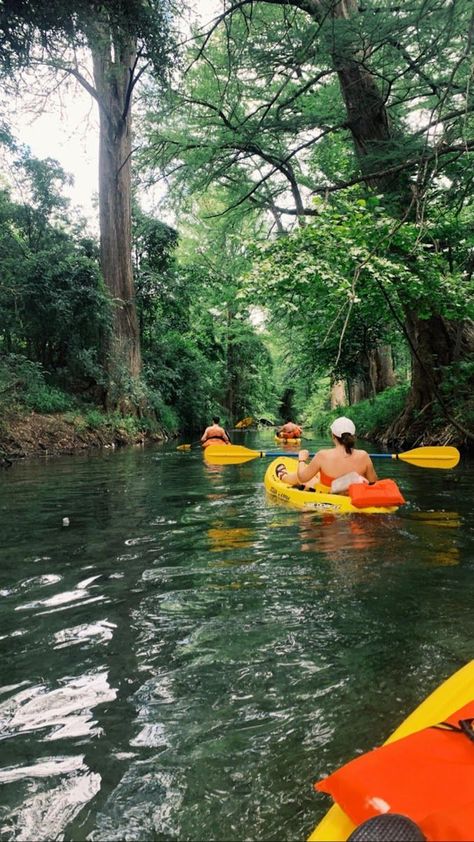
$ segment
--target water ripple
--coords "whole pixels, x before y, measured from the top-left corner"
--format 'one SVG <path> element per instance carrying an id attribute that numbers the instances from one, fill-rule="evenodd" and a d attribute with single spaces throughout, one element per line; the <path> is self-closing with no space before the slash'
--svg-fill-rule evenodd
<path id="1" fill-rule="evenodd" d="M 263 461 L 209 470 L 198 453 L 182 455 L 167 447 L 17 465 L 0 486 L 0 511 L 6 512 L 0 568 L 0 720 L 2 805 L 0 809 L 0 837 L 10 840 L 45 839 L 133 840 L 160 839 L 296 840 L 306 838 L 327 803 L 312 791 L 312 782 L 342 762 L 382 740 L 394 726 L 439 681 L 470 658 L 474 627 L 473 600 L 474 530 L 470 505 L 474 484 L 472 467 L 462 467 L 462 493 L 439 472 L 419 471 L 400 462 L 389 466 L 411 504 L 393 517 L 341 517 L 300 512 L 270 503 L 263 492 Z M 65 512 L 72 526 L 61 528 Z"/>

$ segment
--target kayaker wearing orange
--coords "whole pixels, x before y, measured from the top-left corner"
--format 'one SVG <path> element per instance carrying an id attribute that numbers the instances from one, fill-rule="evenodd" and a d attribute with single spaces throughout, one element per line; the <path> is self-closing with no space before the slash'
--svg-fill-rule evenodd
<path id="1" fill-rule="evenodd" d="M 277 433 L 279 437 L 289 439 L 298 438 L 301 436 L 302 430 L 299 426 L 288 419 L 284 425 L 279 429 Z"/>
<path id="2" fill-rule="evenodd" d="M 230 439 L 225 430 L 220 424 L 220 418 L 216 416 L 212 419 L 214 423 L 206 428 L 201 438 L 201 443 L 204 448 L 213 444 L 231 444 Z"/>
<path id="3" fill-rule="evenodd" d="M 343 488 L 331 488 L 336 479 L 351 475 L 347 485 L 356 482 L 377 482 L 377 476 L 371 459 L 366 451 L 354 449 L 355 439 L 355 425 L 351 420 L 345 417 L 340 417 L 333 422 L 330 428 L 334 445 L 332 449 L 324 449 L 315 454 L 309 465 L 306 464 L 310 453 L 306 450 L 301 450 L 298 455 L 298 464 L 297 471 L 293 473 L 287 473 L 284 465 L 277 467 L 277 476 L 284 482 L 291 485 L 302 484 L 311 484 L 319 473 L 318 482 L 336 493 L 345 493 Z"/>

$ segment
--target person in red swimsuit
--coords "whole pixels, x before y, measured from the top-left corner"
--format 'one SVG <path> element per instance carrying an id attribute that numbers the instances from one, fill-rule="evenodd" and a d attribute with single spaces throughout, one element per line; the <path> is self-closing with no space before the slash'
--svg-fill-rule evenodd
<path id="1" fill-rule="evenodd" d="M 355 449 L 355 426 L 351 419 L 344 417 L 340 417 L 333 422 L 330 427 L 334 448 L 318 451 L 308 465 L 309 454 L 308 450 L 300 450 L 298 456 L 298 465 L 296 473 L 288 473 L 283 465 L 277 467 L 277 475 L 284 482 L 291 485 L 301 484 L 308 485 L 314 484 L 315 479 L 319 473 L 318 482 L 328 490 L 336 490 L 331 487 L 335 481 L 349 474 L 356 474 L 361 482 L 376 482 L 377 476 L 371 459 L 366 451 Z M 351 481 L 358 481 L 353 475 Z M 338 493 L 343 493 L 338 489 Z"/>

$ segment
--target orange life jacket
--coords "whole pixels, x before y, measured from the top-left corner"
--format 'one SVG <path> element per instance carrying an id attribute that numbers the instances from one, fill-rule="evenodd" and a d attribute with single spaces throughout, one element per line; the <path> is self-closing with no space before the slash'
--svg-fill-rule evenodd
<path id="1" fill-rule="evenodd" d="M 466 842 L 474 839 L 474 734 L 472 727 L 474 720 L 474 700 L 447 718 L 446 722 L 429 727 L 360 756 L 315 785 L 316 789 L 330 794 L 356 825 L 382 812 L 402 813 L 416 822 L 428 840 L 460 840 Z"/>
<path id="2" fill-rule="evenodd" d="M 372 506 L 379 506 L 386 507 L 402 505 L 406 502 L 397 485 L 392 479 L 384 479 L 369 485 L 365 483 L 353 484 L 349 486 L 348 491 L 352 504 L 358 508 L 364 508 Z"/>

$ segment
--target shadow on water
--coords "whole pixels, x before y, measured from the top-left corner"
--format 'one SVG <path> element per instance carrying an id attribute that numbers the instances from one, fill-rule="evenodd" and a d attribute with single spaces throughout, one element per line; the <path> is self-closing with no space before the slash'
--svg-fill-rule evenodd
<path id="1" fill-rule="evenodd" d="M 199 452 L 183 453 L 170 446 L 18 465 L 4 477 L 0 492 L 3 543 L 0 552 L 0 737 L 2 744 L 0 826 L 1 839 L 304 839 L 327 806 L 325 798 L 312 792 L 312 782 L 346 759 L 382 740 L 409 710 L 451 672 L 472 657 L 474 533 L 472 514 L 473 470 L 469 463 L 447 474 L 390 462 L 390 471 L 411 503 L 393 516 L 345 516 L 300 512 L 268 502 L 261 485 L 267 461 L 258 459 L 239 466 L 206 466 Z M 271 448 L 273 432 L 267 438 L 241 434 L 239 442 Z M 66 515 L 71 527 L 61 527 Z"/>

